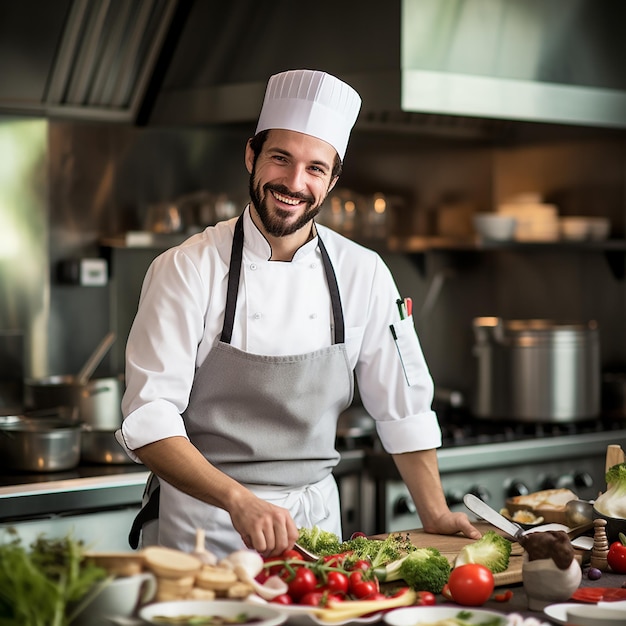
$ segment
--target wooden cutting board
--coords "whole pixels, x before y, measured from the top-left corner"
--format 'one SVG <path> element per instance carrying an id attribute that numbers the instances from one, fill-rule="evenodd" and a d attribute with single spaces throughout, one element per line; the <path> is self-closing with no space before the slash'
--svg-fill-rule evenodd
<path id="1" fill-rule="evenodd" d="M 474 541 L 461 535 L 438 535 L 425 533 L 422 529 L 402 531 L 401 535 L 407 534 L 412 544 L 418 547 L 433 547 L 438 549 L 452 564 L 461 549 Z M 522 582 L 523 548 L 515 541 L 512 545 L 512 550 L 508 570 L 494 575 L 495 586 L 505 586 Z M 491 530 L 503 534 L 489 523 L 483 522 L 473 522 L 474 526 L 482 533 Z"/>
<path id="2" fill-rule="evenodd" d="M 400 534 L 407 534 L 412 544 L 418 547 L 434 547 L 447 557 L 452 565 L 460 550 L 466 545 L 475 541 L 460 535 L 441 535 L 425 533 L 421 528 L 416 530 L 401 531 Z M 497 587 L 511 585 L 522 582 L 522 568 L 524 551 L 518 542 L 513 542 L 509 566 L 506 571 L 494 575 L 494 582 Z M 506 536 L 503 532 L 486 522 L 477 521 L 471 523 L 483 534 L 489 530 L 493 530 L 499 534 Z M 575 550 L 577 561 L 582 562 L 589 553 L 579 550 Z M 383 538 L 387 535 L 380 535 L 376 538 Z"/>

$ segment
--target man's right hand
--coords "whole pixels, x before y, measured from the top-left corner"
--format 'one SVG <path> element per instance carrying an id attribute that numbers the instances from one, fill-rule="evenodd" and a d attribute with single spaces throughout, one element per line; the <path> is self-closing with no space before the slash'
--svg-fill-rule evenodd
<path id="1" fill-rule="evenodd" d="M 238 531 L 247 547 L 255 550 L 265 557 L 278 556 L 286 550 L 291 549 L 298 538 L 298 529 L 288 510 L 269 503 L 248 492 L 244 494 L 238 494 L 229 505 L 229 511 L 234 528 Z"/>

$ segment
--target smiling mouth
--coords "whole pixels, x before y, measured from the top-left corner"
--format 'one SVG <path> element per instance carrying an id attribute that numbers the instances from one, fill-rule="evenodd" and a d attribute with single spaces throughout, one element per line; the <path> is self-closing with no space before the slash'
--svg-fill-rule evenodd
<path id="1" fill-rule="evenodd" d="M 273 190 L 270 190 L 271 194 L 277 201 L 290 206 L 296 206 L 304 202 L 303 200 L 283 195 Z"/>

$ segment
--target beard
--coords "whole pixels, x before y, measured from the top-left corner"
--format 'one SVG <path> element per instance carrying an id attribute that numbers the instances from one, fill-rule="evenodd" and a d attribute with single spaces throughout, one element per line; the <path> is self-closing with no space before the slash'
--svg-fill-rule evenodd
<path id="1" fill-rule="evenodd" d="M 249 191 L 251 200 L 267 233 L 276 237 L 288 236 L 299 230 L 314 219 L 320 211 L 326 196 L 316 205 L 314 198 L 303 194 L 293 193 L 283 185 L 273 185 L 268 183 L 261 188 L 260 184 L 255 184 L 255 172 L 253 168 L 249 181 Z M 265 199 L 270 195 L 272 191 L 293 198 L 301 200 L 306 203 L 305 211 L 294 221 L 289 221 L 294 215 L 290 212 L 277 207 L 271 212 Z"/>

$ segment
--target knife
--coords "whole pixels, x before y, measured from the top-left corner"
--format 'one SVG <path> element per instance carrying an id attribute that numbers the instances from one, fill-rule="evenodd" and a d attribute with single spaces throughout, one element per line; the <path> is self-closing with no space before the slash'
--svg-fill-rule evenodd
<path id="1" fill-rule="evenodd" d="M 489 522 L 504 532 L 517 542 L 524 533 L 524 528 L 509 520 L 496 511 L 475 495 L 471 494 L 466 494 L 463 498 L 463 502 L 468 509 L 483 519 Z"/>

